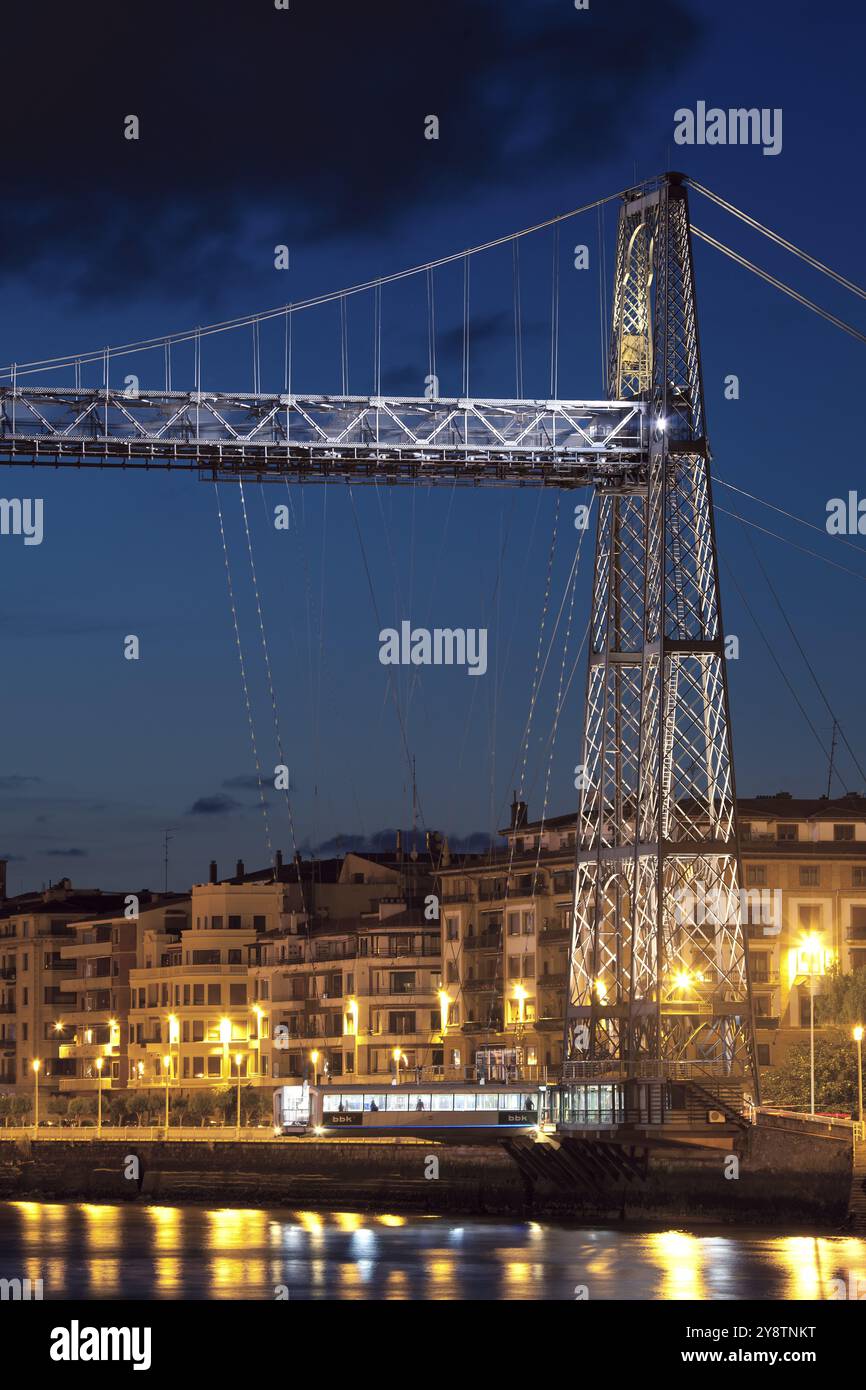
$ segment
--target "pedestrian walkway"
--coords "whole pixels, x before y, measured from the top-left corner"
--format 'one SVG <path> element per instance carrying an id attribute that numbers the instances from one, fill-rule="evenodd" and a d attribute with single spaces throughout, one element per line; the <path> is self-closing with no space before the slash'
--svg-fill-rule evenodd
<path id="1" fill-rule="evenodd" d="M 861 1126 L 859 1136 L 855 1127 L 854 1149 L 848 1220 L 851 1231 L 856 1235 L 866 1237 L 866 1139 Z"/>

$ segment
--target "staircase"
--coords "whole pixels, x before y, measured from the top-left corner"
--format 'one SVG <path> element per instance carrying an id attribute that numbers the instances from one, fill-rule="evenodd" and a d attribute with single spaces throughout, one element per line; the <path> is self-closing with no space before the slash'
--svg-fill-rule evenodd
<path id="1" fill-rule="evenodd" d="M 861 1131 L 861 1135 L 854 1140 L 851 1189 L 849 1198 L 848 1219 L 848 1227 L 853 1234 L 866 1238 L 866 1138 Z"/>

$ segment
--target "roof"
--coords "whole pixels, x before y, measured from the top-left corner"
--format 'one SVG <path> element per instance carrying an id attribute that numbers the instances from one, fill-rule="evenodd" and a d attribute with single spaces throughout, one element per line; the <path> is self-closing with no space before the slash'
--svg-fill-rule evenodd
<path id="1" fill-rule="evenodd" d="M 866 797 L 856 793 L 850 793 L 840 798 L 830 799 L 825 796 L 807 799 L 793 797 L 786 793 L 778 793 L 772 796 L 760 796 L 753 798 L 742 798 L 738 800 L 738 813 L 740 818 L 773 819 L 842 819 L 856 817 L 866 818 Z"/>

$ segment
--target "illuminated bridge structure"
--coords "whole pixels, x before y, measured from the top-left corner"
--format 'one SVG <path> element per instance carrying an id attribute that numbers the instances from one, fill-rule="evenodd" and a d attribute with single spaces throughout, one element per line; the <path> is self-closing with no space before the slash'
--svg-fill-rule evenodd
<path id="1" fill-rule="evenodd" d="M 683 176 L 668 173 L 621 195 L 605 400 L 450 399 L 303 395 L 111 388 L 107 358 L 103 388 L 24 386 L 14 376 L 0 391 L 0 461 L 36 466 L 197 470 L 204 480 L 232 479 L 574 487 L 593 486 L 599 502 L 586 693 L 561 1119 L 578 1127 L 610 1100 L 623 1123 L 660 1122 L 669 1112 L 731 1115 L 744 1091 L 759 1098 L 745 938 L 738 911 L 741 878 L 731 737 L 687 189 Z M 714 919 L 681 907 L 698 888 L 723 905 Z"/>

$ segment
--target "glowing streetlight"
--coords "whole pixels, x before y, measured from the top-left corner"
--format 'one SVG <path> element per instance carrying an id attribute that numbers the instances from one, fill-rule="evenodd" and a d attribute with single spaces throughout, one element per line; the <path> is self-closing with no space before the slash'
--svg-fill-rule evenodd
<path id="1" fill-rule="evenodd" d="M 239 1052 L 234 1054 L 234 1059 L 237 1071 L 237 1102 L 236 1125 L 236 1137 L 240 1139 L 241 1109 L 241 1072 L 242 1054 Z"/>
<path id="2" fill-rule="evenodd" d="M 102 1073 L 104 1065 L 104 1057 L 100 1056 L 95 1059 L 95 1064 L 98 1075 L 97 1080 L 98 1110 L 98 1116 L 97 1129 L 98 1137 L 101 1136 L 102 1114 Z"/>
<path id="3" fill-rule="evenodd" d="M 819 938 L 814 932 L 802 939 L 801 948 L 801 954 L 809 963 L 808 972 L 810 1000 L 810 1115 L 815 1116 L 815 1039 L 814 1016 L 814 982 L 816 973 L 823 973 L 820 969 L 816 971 L 815 964 L 817 959 L 820 966 L 823 962 L 823 949 Z"/>
<path id="4" fill-rule="evenodd" d="M 38 1086 L 41 1061 L 39 1058 L 34 1058 L 32 1062 L 32 1067 L 34 1074 L 35 1097 L 34 1104 L 34 1129 L 38 1136 L 39 1114 L 39 1090 Z"/>
<path id="5" fill-rule="evenodd" d="M 396 1075 L 396 1084 L 400 1085 L 400 1070 L 401 1062 L 405 1063 L 406 1060 L 400 1046 L 395 1046 L 392 1052 L 392 1057 L 395 1063 Z"/>
<path id="6" fill-rule="evenodd" d="M 440 1008 L 440 1015 L 441 1031 L 443 1035 L 447 1032 L 449 1011 L 451 1000 L 447 990 L 443 989 L 438 990 L 438 997 Z"/>
<path id="7" fill-rule="evenodd" d="M 353 997 L 349 997 L 346 1008 L 347 1012 L 346 1025 L 346 1034 L 357 1036 L 358 1030 L 359 1007 L 357 999 Z"/>
<path id="8" fill-rule="evenodd" d="M 862 1058 L 862 1043 L 864 1035 L 864 1029 L 863 1025 L 856 1025 L 853 1029 L 853 1038 L 857 1045 L 858 1069 L 858 1117 L 861 1130 L 861 1137 L 862 1139 L 863 1116 L 863 1081 Z"/>
<path id="9" fill-rule="evenodd" d="M 169 1054 L 162 1058 L 165 1078 L 165 1121 L 166 1137 L 169 1127 L 169 1087 L 171 1071 L 171 1058 Z"/>
<path id="10" fill-rule="evenodd" d="M 224 1078 L 228 1079 L 230 1074 L 229 1051 L 229 1046 L 231 1039 L 232 1027 L 230 1018 L 225 1016 L 219 1020 L 219 1037 L 223 1047 L 223 1065 L 222 1070 Z"/>
<path id="11" fill-rule="evenodd" d="M 525 1003 L 528 996 L 527 990 L 520 984 L 513 985 L 513 994 L 518 1006 L 518 1011 L 517 1022 L 520 1027 L 524 1024 L 525 1014 Z"/>
<path id="12" fill-rule="evenodd" d="M 317 1069 L 319 1058 L 319 1054 L 318 1050 L 314 1049 L 310 1052 L 309 1057 L 313 1070 L 313 1085 L 316 1086 L 318 1084 Z"/>

